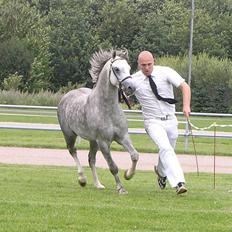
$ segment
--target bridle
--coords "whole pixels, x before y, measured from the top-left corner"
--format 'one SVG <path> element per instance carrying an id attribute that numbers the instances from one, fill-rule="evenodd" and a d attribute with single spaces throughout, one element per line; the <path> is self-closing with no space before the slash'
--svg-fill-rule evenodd
<path id="1" fill-rule="evenodd" d="M 111 61 L 109 73 L 109 78 L 111 74 L 111 72 L 112 70 L 119 83 L 118 91 L 119 97 L 119 102 L 121 102 L 122 104 L 123 100 L 124 100 L 130 110 L 131 108 L 128 98 L 125 94 L 122 88 L 122 83 L 126 80 L 133 77 L 129 76 L 128 76 L 121 80 L 120 81 L 117 75 L 112 66 L 115 61 L 120 60 L 124 60 L 123 58 L 119 57 L 120 58 L 118 58 L 113 59 L 112 57 Z"/>
<path id="2" fill-rule="evenodd" d="M 111 59 L 110 69 L 109 71 L 109 75 L 110 77 L 111 73 L 112 70 L 119 83 L 120 86 L 121 84 L 122 83 L 126 80 L 133 77 L 130 76 L 126 77 L 120 81 L 116 73 L 112 67 L 113 63 L 118 60 L 123 60 L 125 59 L 118 57 L 120 58 Z"/>

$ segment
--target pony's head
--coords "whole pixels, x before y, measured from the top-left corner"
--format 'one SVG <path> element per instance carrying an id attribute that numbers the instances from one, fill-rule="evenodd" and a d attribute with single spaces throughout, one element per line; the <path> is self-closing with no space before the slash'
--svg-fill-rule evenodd
<path id="1" fill-rule="evenodd" d="M 116 51 L 114 51 L 112 57 L 110 61 L 111 62 L 110 66 L 111 65 L 109 73 L 110 81 L 112 85 L 119 87 L 119 85 L 123 83 L 126 79 L 131 78 L 130 74 L 130 70 L 131 68 L 127 61 L 128 60 L 119 56 L 117 56 Z"/>
<path id="2" fill-rule="evenodd" d="M 128 54 L 126 50 L 114 51 L 107 51 L 101 50 L 98 52 L 94 53 L 90 61 L 91 67 L 90 72 L 93 82 L 96 83 L 102 70 L 104 67 L 108 67 L 108 75 L 111 84 L 118 87 L 124 80 L 130 77 L 130 67 L 128 63 Z"/>

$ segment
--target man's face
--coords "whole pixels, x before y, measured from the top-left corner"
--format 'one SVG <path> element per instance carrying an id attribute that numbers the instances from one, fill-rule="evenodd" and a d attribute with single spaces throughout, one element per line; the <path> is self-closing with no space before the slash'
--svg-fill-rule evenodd
<path id="1" fill-rule="evenodd" d="M 154 59 L 153 57 L 148 54 L 146 54 L 144 55 L 140 57 L 139 56 L 138 63 L 139 69 L 142 71 L 145 76 L 147 76 L 151 75 L 152 71 L 153 71 Z"/>

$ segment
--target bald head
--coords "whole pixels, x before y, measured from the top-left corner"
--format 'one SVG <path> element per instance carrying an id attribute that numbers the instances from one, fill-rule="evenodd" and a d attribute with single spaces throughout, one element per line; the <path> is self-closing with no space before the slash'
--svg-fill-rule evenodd
<path id="1" fill-rule="evenodd" d="M 145 76 L 150 76 L 153 70 L 154 62 L 154 58 L 151 52 L 147 51 L 143 51 L 139 54 L 138 59 L 138 66 L 141 71 L 142 71 Z"/>
<path id="2" fill-rule="evenodd" d="M 154 60 L 152 53 L 148 51 L 142 51 L 138 56 L 138 62 L 140 62 L 144 60 Z"/>

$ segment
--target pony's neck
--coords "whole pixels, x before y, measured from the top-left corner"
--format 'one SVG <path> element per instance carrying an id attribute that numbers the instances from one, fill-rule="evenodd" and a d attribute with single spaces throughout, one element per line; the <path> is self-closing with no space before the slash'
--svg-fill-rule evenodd
<path id="1" fill-rule="evenodd" d="M 110 81 L 109 72 L 109 68 L 103 69 L 99 76 L 95 89 L 95 94 L 98 94 L 100 102 L 101 100 L 102 104 L 104 104 L 106 103 L 113 106 L 113 105 L 117 104 L 118 106 L 118 88 L 112 85 Z"/>

